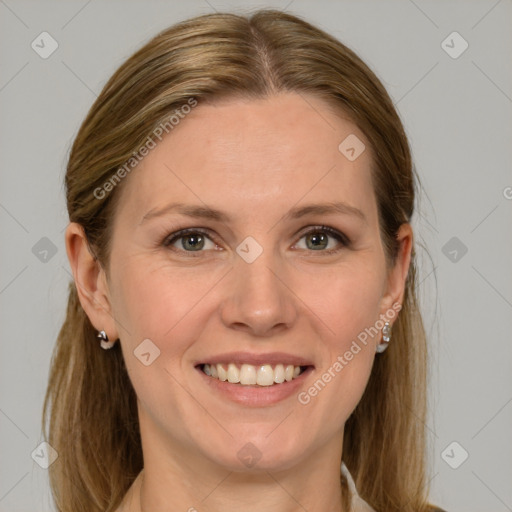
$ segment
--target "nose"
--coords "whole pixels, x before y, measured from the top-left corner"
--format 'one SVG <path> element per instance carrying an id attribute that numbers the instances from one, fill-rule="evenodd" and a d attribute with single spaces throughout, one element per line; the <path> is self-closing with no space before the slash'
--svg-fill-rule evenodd
<path id="1" fill-rule="evenodd" d="M 297 319 L 297 299 L 288 285 L 283 266 L 278 266 L 270 251 L 264 251 L 255 261 L 249 263 L 238 257 L 234 264 L 234 268 L 230 275 L 230 281 L 226 287 L 227 295 L 221 306 L 221 317 L 224 324 L 229 328 L 238 330 L 257 337 L 267 337 L 290 328 Z"/>

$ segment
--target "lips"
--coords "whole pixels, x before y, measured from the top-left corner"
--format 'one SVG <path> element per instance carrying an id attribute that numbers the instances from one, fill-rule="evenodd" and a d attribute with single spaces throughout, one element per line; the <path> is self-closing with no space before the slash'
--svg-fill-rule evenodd
<path id="1" fill-rule="evenodd" d="M 272 407 L 284 401 L 296 398 L 301 389 L 305 387 L 309 379 L 313 378 L 314 366 L 308 366 L 298 377 L 294 378 L 290 382 L 286 381 L 281 384 L 276 384 L 267 386 L 234 384 L 227 381 L 221 381 L 205 374 L 200 367 L 196 367 L 196 372 L 208 391 L 213 393 L 213 396 L 218 397 L 225 401 L 237 404 L 243 407 L 257 408 L 262 407 Z"/>
<path id="2" fill-rule="evenodd" d="M 306 358 L 282 352 L 263 353 L 259 354 L 244 352 L 229 352 L 231 353 L 226 353 L 209 356 L 207 356 L 202 360 L 196 362 L 195 365 L 206 364 L 220 364 L 233 363 L 238 365 L 249 364 L 257 366 L 265 364 L 275 365 L 279 364 L 299 366 L 313 366 L 313 362 Z"/>

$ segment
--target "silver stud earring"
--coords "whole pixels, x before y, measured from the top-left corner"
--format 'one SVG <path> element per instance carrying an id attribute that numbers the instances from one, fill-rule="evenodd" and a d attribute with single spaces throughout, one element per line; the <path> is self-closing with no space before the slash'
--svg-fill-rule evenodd
<path id="1" fill-rule="evenodd" d="M 107 350 L 112 348 L 115 344 L 115 340 L 113 341 L 109 341 L 108 337 L 105 332 L 105 331 L 101 330 L 97 335 L 97 338 L 101 339 L 100 344 L 101 348 Z"/>
<path id="2" fill-rule="evenodd" d="M 377 345 L 376 350 L 377 353 L 381 353 L 383 352 L 388 348 L 389 342 L 391 338 L 391 326 L 389 322 L 385 322 L 385 324 L 382 330 L 383 341 L 384 342 Z"/>

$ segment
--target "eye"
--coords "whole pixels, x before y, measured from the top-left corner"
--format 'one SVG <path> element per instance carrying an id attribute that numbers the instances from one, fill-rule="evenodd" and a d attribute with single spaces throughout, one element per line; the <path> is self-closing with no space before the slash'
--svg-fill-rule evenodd
<path id="1" fill-rule="evenodd" d="M 204 249 L 215 249 L 217 246 L 205 232 L 199 229 L 193 228 L 195 229 L 185 229 L 174 233 L 164 240 L 164 245 L 167 247 L 174 248 L 175 250 L 189 252 L 200 252 Z"/>
<path id="2" fill-rule="evenodd" d="M 334 253 L 350 245 L 350 240 L 343 234 L 331 228 L 324 226 L 315 226 L 302 235 L 300 240 L 305 239 L 305 244 L 300 248 L 300 242 L 295 246 L 301 249 L 324 252 L 327 253 Z"/>
<path id="3" fill-rule="evenodd" d="M 304 233 L 303 233 L 299 241 L 294 247 L 301 250 L 322 252 L 329 254 L 335 253 L 350 245 L 350 241 L 347 236 L 330 227 L 324 226 L 314 226 Z M 204 250 L 222 250 L 207 231 L 197 228 L 188 228 L 173 233 L 166 238 L 163 242 L 164 246 L 176 252 L 188 253 L 189 256 L 194 256 L 194 253 L 204 252 Z M 305 244 L 300 241 L 305 240 Z"/>

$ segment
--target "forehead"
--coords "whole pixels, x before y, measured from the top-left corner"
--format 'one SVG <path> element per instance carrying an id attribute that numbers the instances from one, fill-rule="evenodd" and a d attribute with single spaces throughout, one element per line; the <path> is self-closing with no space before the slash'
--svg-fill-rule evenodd
<path id="1" fill-rule="evenodd" d="M 150 209 L 176 200 L 207 204 L 215 208 L 236 210 L 240 214 L 253 214 L 255 209 L 274 210 L 297 203 L 303 197 L 309 201 L 332 201 L 343 200 L 365 210 L 370 217 L 374 209 L 371 179 L 371 150 L 363 133 L 347 118 L 342 117 L 321 99 L 308 95 L 288 93 L 264 99 L 230 99 L 198 105 L 158 143 L 132 172 L 126 181 L 119 207 L 135 222 Z M 346 140 L 359 151 L 364 150 L 354 161 L 346 157 Z"/>

